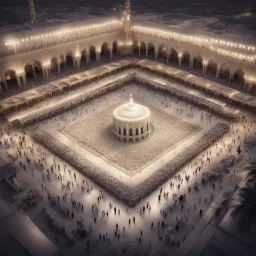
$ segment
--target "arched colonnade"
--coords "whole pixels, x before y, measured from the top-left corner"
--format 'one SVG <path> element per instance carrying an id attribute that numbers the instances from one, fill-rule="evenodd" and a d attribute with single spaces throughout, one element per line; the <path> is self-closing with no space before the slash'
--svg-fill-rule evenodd
<path id="1" fill-rule="evenodd" d="M 91 44 L 85 48 L 75 54 L 72 50 L 68 51 L 64 54 L 60 54 L 59 56 L 54 56 L 43 66 L 42 61 L 36 58 L 32 58 L 26 61 L 23 65 L 23 70 L 19 72 L 14 69 L 9 69 L 3 73 L 0 77 L 0 93 L 2 93 L 2 90 L 7 90 L 13 86 L 23 87 L 29 82 L 35 81 L 39 79 L 47 79 L 51 73 L 60 74 L 66 70 L 75 68 L 86 67 L 91 63 L 100 63 L 100 61 L 106 61 L 111 60 L 117 58 L 119 54 L 119 50 L 117 41 L 112 42 L 105 42 L 99 47 L 95 45 Z"/>
<path id="2" fill-rule="evenodd" d="M 135 40 L 133 43 L 134 47 L 133 53 L 135 57 L 152 59 L 156 61 L 163 62 L 178 68 L 193 70 L 200 74 L 209 76 L 217 79 L 238 85 L 241 87 L 245 87 L 246 84 L 245 79 L 245 72 L 241 67 L 233 68 L 227 62 L 219 63 L 211 59 L 204 59 L 199 53 L 193 54 L 186 50 L 182 52 L 178 50 L 173 47 L 169 48 L 162 44 L 158 45 L 151 42 L 139 41 Z"/>

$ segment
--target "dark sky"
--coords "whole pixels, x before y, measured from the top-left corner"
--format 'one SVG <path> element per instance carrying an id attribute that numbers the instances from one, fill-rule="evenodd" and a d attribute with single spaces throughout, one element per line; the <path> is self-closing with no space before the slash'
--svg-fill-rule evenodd
<path id="1" fill-rule="evenodd" d="M 159 6 L 162 2 L 165 5 L 175 6 L 184 5 L 193 5 L 203 3 L 203 4 L 207 4 L 207 3 L 211 6 L 215 5 L 221 7 L 230 5 L 234 5 L 238 7 L 245 6 L 255 7 L 256 5 L 256 1 L 254 0 L 159 0 L 155 1 L 147 0 L 131 0 L 132 4 L 149 5 L 150 3 L 154 3 L 157 2 Z M 111 5 L 116 5 L 120 4 L 120 5 L 125 1 L 123 0 L 102 0 L 98 1 L 92 0 L 34 0 L 35 4 L 39 5 L 42 4 L 56 4 L 54 3 L 63 4 L 68 3 L 68 4 L 72 3 L 84 5 L 86 6 L 95 5 L 97 4 L 97 6 L 104 5 L 104 6 L 108 4 Z M 27 5 L 28 1 L 29 0 L 0 0 L 0 5 L 3 6 L 16 6 Z"/>
<path id="2" fill-rule="evenodd" d="M 206 17 L 220 16 L 225 17 L 246 12 L 250 12 L 253 13 L 253 20 L 255 20 L 256 14 L 256 0 L 131 0 L 132 6 L 132 12 L 142 14 L 149 12 L 159 14 L 174 15 L 208 16 Z M 90 7 L 89 12 L 90 14 L 97 15 L 97 9 L 98 9 L 107 15 L 111 15 L 113 11 L 114 7 L 120 12 L 125 0 L 34 0 L 37 14 L 47 13 L 48 15 L 57 16 L 61 13 L 67 16 L 71 13 L 75 14 L 75 12 L 79 11 L 79 7 Z M 3 21 L 9 24 L 17 24 L 22 23 L 28 19 L 27 15 L 28 13 L 28 0 L 0 0 L 0 22 Z M 1 8 L 3 6 L 7 6 L 7 8 Z"/>

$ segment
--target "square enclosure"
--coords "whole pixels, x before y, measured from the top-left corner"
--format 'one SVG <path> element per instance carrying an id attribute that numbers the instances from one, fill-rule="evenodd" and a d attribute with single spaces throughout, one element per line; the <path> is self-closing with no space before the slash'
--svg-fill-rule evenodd
<path id="1" fill-rule="evenodd" d="M 95 114 L 83 115 L 86 105 L 80 106 L 78 112 L 66 112 L 67 119 L 62 117 L 49 124 L 43 124 L 32 133 L 32 138 L 63 159 L 75 168 L 108 192 L 130 206 L 134 206 L 143 198 L 149 195 L 152 191 L 165 182 L 173 175 L 220 138 L 229 130 L 229 125 L 221 122 L 215 121 L 202 127 L 199 118 L 191 121 L 187 117 L 185 120 L 175 115 L 177 108 L 175 104 L 176 98 L 169 99 L 173 106 L 169 109 L 170 105 L 166 106 L 166 102 L 160 100 L 156 94 L 137 84 L 129 84 L 121 90 L 115 90 L 94 102 L 88 103 L 92 111 L 98 111 Z M 135 99 L 135 103 L 139 103 L 148 107 L 151 113 L 151 131 L 149 137 L 138 142 L 123 142 L 117 139 L 112 131 L 113 113 L 114 109 L 119 106 L 124 104 L 126 100 L 120 102 L 120 95 L 126 95 L 132 90 L 137 91 L 138 98 Z M 105 101 L 108 95 L 108 103 L 112 104 L 110 107 Z M 147 104 L 139 100 L 145 98 Z M 144 98 L 146 92 L 148 95 Z M 155 99 L 159 101 L 152 102 Z"/>
<path id="2" fill-rule="evenodd" d="M 80 120 L 63 129 L 62 133 L 66 134 L 77 142 L 93 152 L 116 166 L 121 170 L 132 176 L 136 174 L 141 168 L 150 163 L 183 140 L 200 130 L 199 126 L 196 126 L 179 118 L 147 105 L 151 112 L 151 119 L 150 136 L 147 138 L 138 142 L 123 142 L 115 138 L 112 128 L 113 112 L 116 107 L 122 103 L 112 106 L 108 108 L 90 118 Z M 145 103 L 140 102 L 140 104 L 145 105 Z"/>

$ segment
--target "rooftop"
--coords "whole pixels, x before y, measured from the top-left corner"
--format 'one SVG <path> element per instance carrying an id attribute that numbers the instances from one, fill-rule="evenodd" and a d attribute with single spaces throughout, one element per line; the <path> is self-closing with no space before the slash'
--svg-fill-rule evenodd
<path id="1" fill-rule="evenodd" d="M 134 103 L 132 94 L 130 94 L 130 99 L 129 103 L 123 105 L 119 107 L 114 110 L 113 114 L 115 118 L 124 121 L 133 121 L 142 119 L 147 118 L 150 114 L 150 112 L 148 108 L 142 105 Z"/>

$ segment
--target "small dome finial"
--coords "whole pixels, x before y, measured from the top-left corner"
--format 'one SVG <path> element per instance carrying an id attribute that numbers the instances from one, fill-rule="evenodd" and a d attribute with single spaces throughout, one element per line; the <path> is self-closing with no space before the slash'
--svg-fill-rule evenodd
<path id="1" fill-rule="evenodd" d="M 130 99 L 129 106 L 133 106 L 134 104 L 132 93 L 130 93 Z"/>

